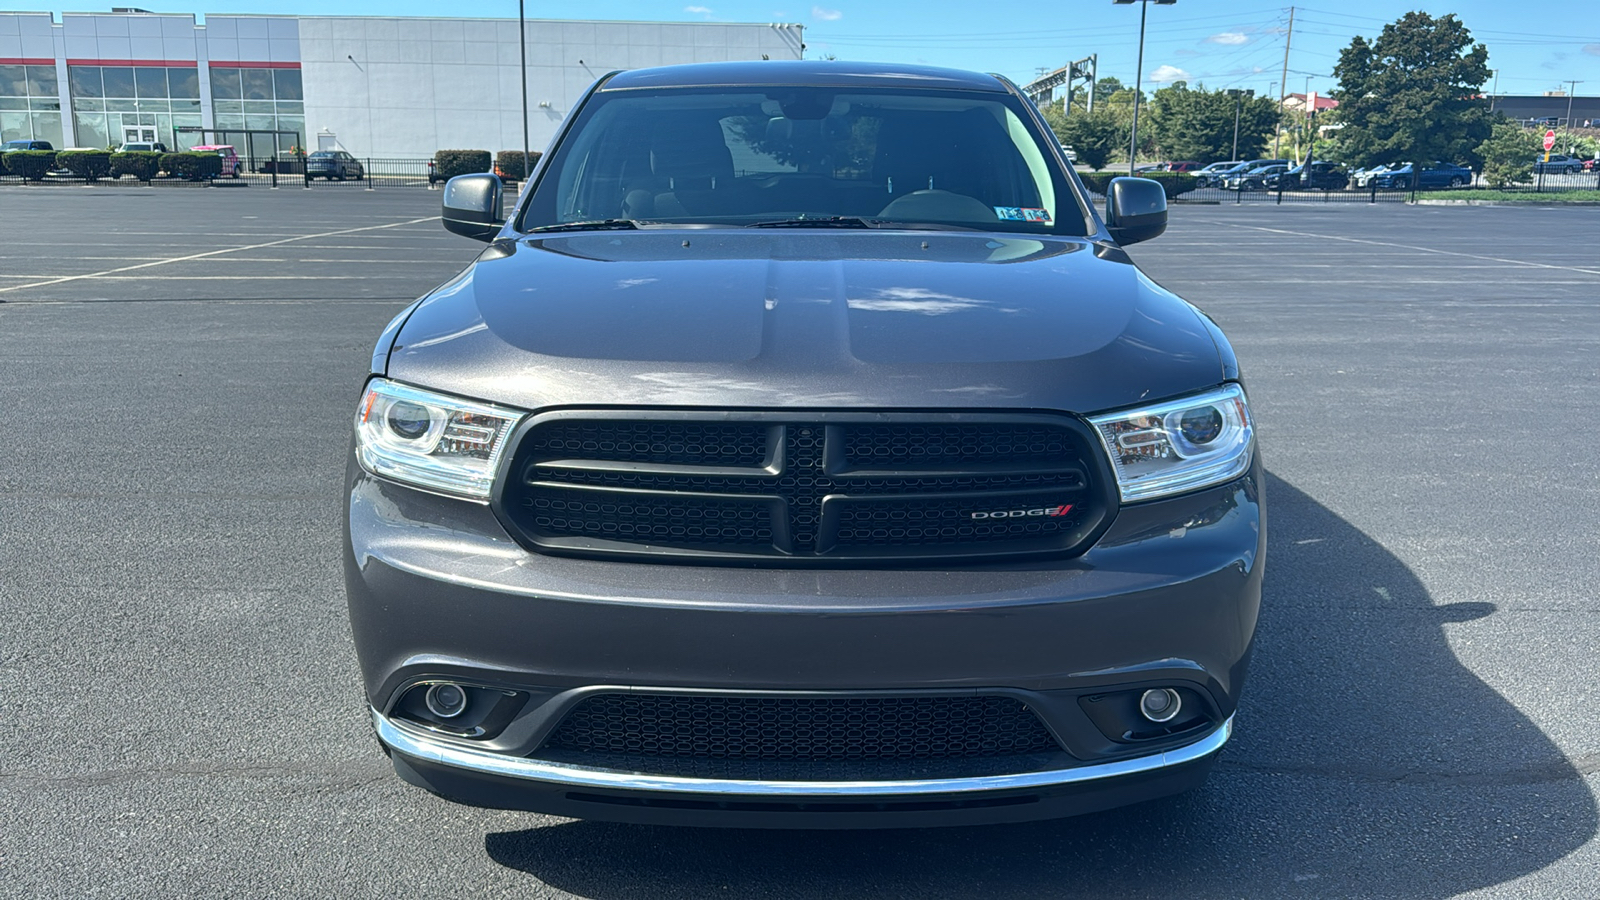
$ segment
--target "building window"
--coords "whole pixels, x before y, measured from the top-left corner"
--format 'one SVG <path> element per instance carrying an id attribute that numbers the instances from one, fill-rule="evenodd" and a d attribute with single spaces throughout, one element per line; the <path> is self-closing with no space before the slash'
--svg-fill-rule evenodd
<path id="1" fill-rule="evenodd" d="M 301 73 L 299 69 L 225 66 L 213 65 L 210 71 L 216 129 L 240 129 L 293 131 L 300 135 L 278 135 L 277 146 L 282 152 L 304 142 L 304 109 Z M 254 140 L 254 153 L 258 156 L 269 154 L 273 142 L 264 135 Z M 246 155 L 250 148 L 240 144 L 250 144 L 241 137 L 234 141 L 241 155 Z"/>
<path id="2" fill-rule="evenodd" d="M 45 140 L 58 149 L 63 146 L 63 133 L 57 77 L 54 66 L 17 65 L 0 65 L 0 140 Z"/>
<path id="3" fill-rule="evenodd" d="M 68 79 L 78 146 L 114 147 L 128 141 L 144 139 L 147 131 L 154 131 L 155 140 L 174 150 L 187 148 L 202 142 L 200 133 L 178 133 L 177 127 L 202 125 L 196 67 L 139 66 L 131 67 L 70 66 Z"/>

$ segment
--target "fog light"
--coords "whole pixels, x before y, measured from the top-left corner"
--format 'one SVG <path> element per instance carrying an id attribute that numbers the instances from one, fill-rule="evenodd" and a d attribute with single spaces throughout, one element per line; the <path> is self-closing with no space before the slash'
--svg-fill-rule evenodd
<path id="1" fill-rule="evenodd" d="M 1168 688 L 1146 690 L 1141 697 L 1139 705 L 1140 713 L 1151 722 L 1160 723 L 1168 722 L 1177 717 L 1181 708 L 1181 697 L 1175 690 Z"/>
<path id="2" fill-rule="evenodd" d="M 429 712 L 442 719 L 449 719 L 458 716 L 465 710 L 467 703 L 466 693 L 461 686 L 453 683 L 440 683 L 429 686 L 425 694 L 424 701 Z"/>

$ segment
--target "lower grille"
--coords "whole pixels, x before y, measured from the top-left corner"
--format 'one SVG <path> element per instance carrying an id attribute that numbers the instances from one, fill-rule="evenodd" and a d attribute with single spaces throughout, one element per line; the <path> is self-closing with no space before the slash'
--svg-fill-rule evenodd
<path id="1" fill-rule="evenodd" d="M 517 435 L 508 481 L 495 506 L 514 538 L 538 552 L 689 558 L 698 560 L 851 563 L 929 559 L 944 562 L 1044 553 L 1064 556 L 1083 551 L 1108 523 L 1115 501 L 1114 484 L 1092 434 L 1073 418 L 1027 414 L 703 413 L 665 410 L 607 413 L 578 411 L 547 414 L 531 422 Z"/>
<path id="2" fill-rule="evenodd" d="M 625 754 L 633 757 L 815 762 L 968 759 L 1011 756 L 1059 750 L 1058 744 L 1031 710 L 1015 698 L 988 696 L 786 698 L 627 693 L 597 695 L 584 700 L 568 713 L 544 746 L 551 749 L 603 756 Z"/>

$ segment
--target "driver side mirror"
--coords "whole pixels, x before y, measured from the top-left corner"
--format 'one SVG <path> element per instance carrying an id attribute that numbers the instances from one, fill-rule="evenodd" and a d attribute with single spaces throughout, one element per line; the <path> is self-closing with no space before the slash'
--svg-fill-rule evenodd
<path id="1" fill-rule="evenodd" d="M 445 187 L 442 200 L 442 223 L 448 231 L 486 242 L 492 241 L 504 224 L 502 182 L 495 174 L 469 174 L 450 178 Z"/>
<path id="2" fill-rule="evenodd" d="M 1168 221 L 1166 194 L 1164 186 L 1156 180 L 1136 177 L 1120 177 L 1112 179 L 1107 190 L 1105 223 L 1113 239 L 1122 246 L 1155 238 L 1165 231 Z"/>

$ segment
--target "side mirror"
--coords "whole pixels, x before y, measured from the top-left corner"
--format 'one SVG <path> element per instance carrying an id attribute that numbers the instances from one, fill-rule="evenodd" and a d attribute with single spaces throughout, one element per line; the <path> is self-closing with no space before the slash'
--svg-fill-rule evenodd
<path id="1" fill-rule="evenodd" d="M 1124 246 L 1154 238 L 1165 232 L 1168 221 L 1167 200 L 1164 186 L 1156 180 L 1136 177 L 1118 177 L 1111 181 L 1107 192 L 1105 221 L 1110 234 L 1117 243 Z"/>
<path id="2" fill-rule="evenodd" d="M 491 174 L 469 174 L 450 178 L 445 187 L 442 200 L 442 221 L 446 230 L 481 241 L 492 241 L 504 224 L 502 183 L 498 176 Z"/>

